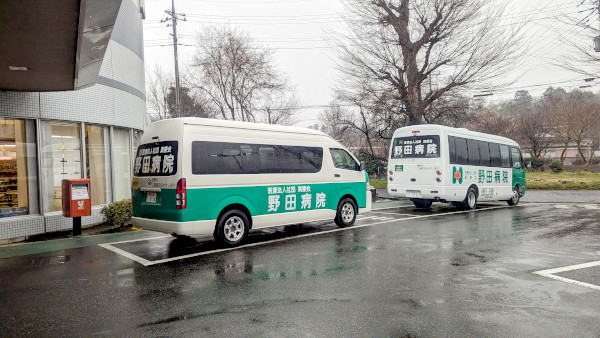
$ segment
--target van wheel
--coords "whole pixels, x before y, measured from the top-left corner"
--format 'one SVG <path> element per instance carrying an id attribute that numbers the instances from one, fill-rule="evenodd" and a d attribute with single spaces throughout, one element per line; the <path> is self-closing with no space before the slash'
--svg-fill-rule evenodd
<path id="1" fill-rule="evenodd" d="M 463 202 L 464 209 L 468 210 L 472 210 L 475 209 L 477 202 L 477 192 L 475 188 L 471 187 L 469 187 L 465 200 Z"/>
<path id="2" fill-rule="evenodd" d="M 249 219 L 245 213 L 236 209 L 228 211 L 220 217 L 217 223 L 217 228 L 215 234 L 215 239 L 219 242 L 231 247 L 238 245 L 245 239 L 249 231 Z"/>
<path id="3" fill-rule="evenodd" d="M 355 202 L 350 198 L 343 198 L 338 205 L 336 216 L 334 220 L 336 224 L 340 227 L 345 227 L 352 226 L 356 220 L 357 212 L 357 207 Z"/>
<path id="4" fill-rule="evenodd" d="M 509 205 L 513 206 L 518 204 L 520 199 L 520 187 L 518 186 L 517 185 L 513 191 L 513 195 L 511 199 L 507 200 L 508 205 Z"/>
<path id="5" fill-rule="evenodd" d="M 423 209 L 428 209 L 431 207 L 432 203 L 432 201 L 431 200 L 417 199 L 412 200 L 412 201 L 416 208 Z"/>

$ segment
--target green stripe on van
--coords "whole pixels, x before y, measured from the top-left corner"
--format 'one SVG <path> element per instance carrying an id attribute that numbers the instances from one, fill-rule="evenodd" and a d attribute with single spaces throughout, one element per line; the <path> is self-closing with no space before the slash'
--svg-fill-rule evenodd
<path id="1" fill-rule="evenodd" d="M 329 209 L 336 210 L 340 199 L 345 195 L 352 195 L 360 208 L 366 207 L 366 182 L 361 182 L 348 183 L 302 184 L 242 187 L 187 189 L 187 207 L 183 210 L 176 210 L 175 189 L 162 189 L 155 203 L 146 203 L 146 193 L 138 190 L 133 190 L 134 208 L 134 216 L 169 221 L 189 221 L 214 220 L 224 208 L 232 204 L 240 204 L 246 207 L 253 216 L 271 214 L 283 214 L 287 212 L 321 209 Z"/>

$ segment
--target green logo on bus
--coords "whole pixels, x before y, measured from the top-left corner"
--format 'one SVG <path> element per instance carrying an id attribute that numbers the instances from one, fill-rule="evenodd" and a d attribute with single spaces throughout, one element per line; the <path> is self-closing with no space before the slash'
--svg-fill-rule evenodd
<path id="1" fill-rule="evenodd" d="M 457 183 L 462 184 L 463 178 L 463 170 L 461 167 L 457 169 L 456 167 L 453 167 L 453 175 L 452 180 L 453 184 Z"/>

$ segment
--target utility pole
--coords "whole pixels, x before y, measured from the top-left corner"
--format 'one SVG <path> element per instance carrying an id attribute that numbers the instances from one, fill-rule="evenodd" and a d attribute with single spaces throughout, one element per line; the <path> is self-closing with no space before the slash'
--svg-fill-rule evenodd
<path id="1" fill-rule="evenodd" d="M 177 14 L 175 10 L 175 2 L 176 1 L 172 0 L 172 6 L 171 11 L 166 10 L 165 12 L 170 18 L 172 22 L 170 25 L 172 26 L 173 32 L 172 34 L 174 42 L 174 55 L 175 77 L 175 113 L 175 117 L 181 117 L 180 108 L 180 99 L 179 94 L 180 92 L 179 79 L 178 56 L 177 45 L 178 47 L 177 29 L 177 21 L 179 20 L 178 15 L 180 15 L 183 17 L 182 21 L 186 21 L 185 14 Z M 161 21 L 167 21 L 168 18 Z"/>

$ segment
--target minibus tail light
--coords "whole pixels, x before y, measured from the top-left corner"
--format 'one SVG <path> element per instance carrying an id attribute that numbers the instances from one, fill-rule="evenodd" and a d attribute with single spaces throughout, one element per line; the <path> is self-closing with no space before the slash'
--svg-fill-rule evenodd
<path id="1" fill-rule="evenodd" d="M 440 170 L 437 170 L 436 173 L 439 177 L 442 173 Z"/>
<path id="2" fill-rule="evenodd" d="M 186 209 L 187 203 L 186 180 L 185 178 L 181 178 L 177 183 L 176 192 L 176 203 L 177 209 Z"/>

